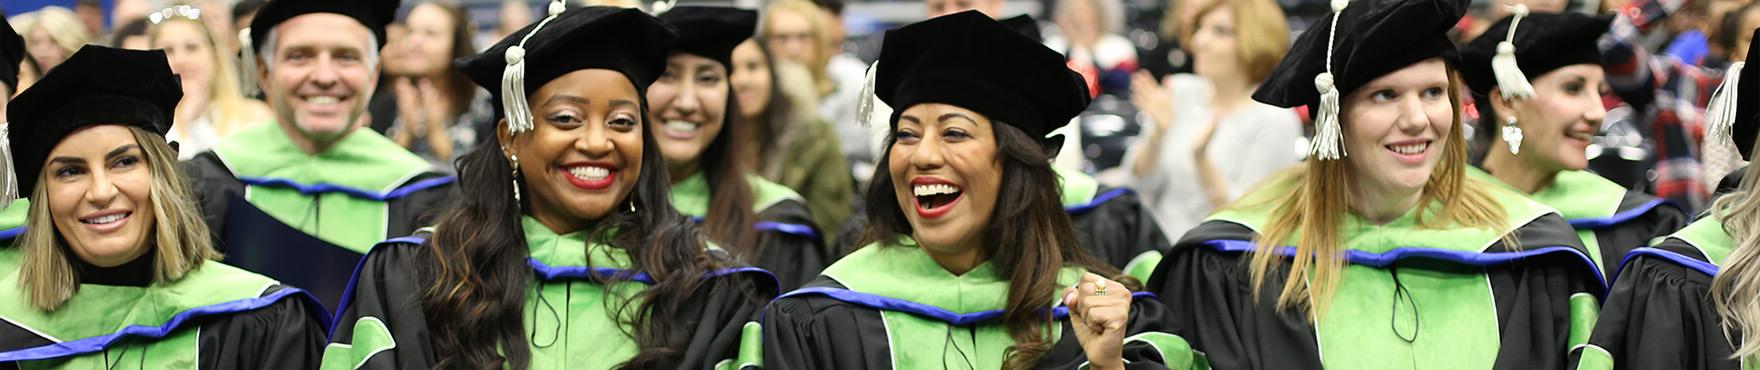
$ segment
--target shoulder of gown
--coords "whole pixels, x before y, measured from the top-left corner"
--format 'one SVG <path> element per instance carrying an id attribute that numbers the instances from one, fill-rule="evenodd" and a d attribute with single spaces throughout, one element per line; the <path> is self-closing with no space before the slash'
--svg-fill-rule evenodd
<path id="1" fill-rule="evenodd" d="M 1710 285 L 1717 268 L 1696 248 L 1679 239 L 1670 237 L 1652 248 L 1641 248 L 1626 256 L 1618 278 L 1614 281 L 1592 333 L 1588 344 L 1572 352 L 1574 369 L 1710 369 L 1733 370 L 1741 368 L 1741 362 L 1729 358 L 1735 352 L 1722 327 L 1723 322 L 1712 301 Z"/>

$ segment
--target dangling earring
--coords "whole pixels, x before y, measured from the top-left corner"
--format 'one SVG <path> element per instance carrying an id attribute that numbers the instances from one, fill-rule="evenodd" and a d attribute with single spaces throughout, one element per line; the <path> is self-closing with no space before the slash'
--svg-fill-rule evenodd
<path id="1" fill-rule="evenodd" d="M 517 155 L 510 154 L 510 159 L 512 163 L 512 182 L 513 194 L 517 203 L 521 202 L 521 197 L 518 180 L 520 167 Z"/>
<path id="2" fill-rule="evenodd" d="M 633 214 L 637 212 L 636 203 L 632 196 L 628 203 L 628 213 Z"/>
<path id="3" fill-rule="evenodd" d="M 1518 155 L 1523 138 L 1523 133 L 1520 127 L 1517 126 L 1517 121 L 1514 117 L 1510 117 L 1502 127 L 1502 137 L 1512 155 Z"/>

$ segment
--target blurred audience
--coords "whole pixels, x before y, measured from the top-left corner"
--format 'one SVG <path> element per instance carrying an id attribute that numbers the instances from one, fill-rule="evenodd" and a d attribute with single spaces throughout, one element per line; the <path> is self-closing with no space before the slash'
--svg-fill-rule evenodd
<path id="1" fill-rule="evenodd" d="M 386 64 L 384 68 L 391 81 L 396 107 L 396 119 L 386 133 L 392 140 L 434 164 L 445 165 L 475 146 L 480 137 L 486 137 L 495 118 L 486 93 L 479 93 L 480 89 L 452 65 L 453 60 L 476 53 L 473 34 L 474 27 L 464 9 L 453 3 L 432 1 L 414 4 L 401 23 L 405 29 L 385 50 Z"/>
<path id="2" fill-rule="evenodd" d="M 200 19 L 205 12 L 192 6 L 180 5 L 149 14 L 147 20 L 152 23 L 147 33 L 148 49 L 164 49 L 171 68 L 181 79 L 183 98 L 176 107 L 171 131 L 166 134 L 168 140 L 179 142 L 179 159 L 189 159 L 211 148 L 230 133 L 273 119 L 273 113 L 265 103 L 245 98 L 239 90 L 238 73 L 231 55 L 218 48 L 223 37 L 210 32 L 210 28 Z"/>
<path id="3" fill-rule="evenodd" d="M 752 128 L 752 134 L 745 136 L 754 142 L 743 147 L 750 153 L 744 156 L 753 172 L 769 180 L 791 188 L 803 197 L 819 230 L 838 230 L 843 220 L 851 214 L 855 191 L 849 168 L 841 154 L 838 139 L 828 123 L 817 116 L 810 75 L 799 65 L 773 58 L 762 41 L 748 40 L 733 50 L 731 82 L 743 124 Z M 827 232 L 822 235 L 828 238 L 834 234 Z"/>
<path id="4" fill-rule="evenodd" d="M 58 65 L 84 44 L 91 43 L 94 39 L 74 12 L 66 8 L 55 6 L 49 6 L 38 10 L 18 15 L 10 20 L 14 27 L 25 40 L 28 54 L 38 67 L 45 71 Z"/>
<path id="5" fill-rule="evenodd" d="M 1061 33 L 1061 37 L 1047 37 L 1046 45 L 1062 52 L 1068 57 L 1070 67 L 1087 79 L 1090 95 L 1110 94 L 1122 97 L 1129 97 L 1130 76 L 1137 68 L 1136 46 L 1123 36 L 1124 24 L 1123 5 L 1120 0 L 1060 0 L 1052 19 Z"/>

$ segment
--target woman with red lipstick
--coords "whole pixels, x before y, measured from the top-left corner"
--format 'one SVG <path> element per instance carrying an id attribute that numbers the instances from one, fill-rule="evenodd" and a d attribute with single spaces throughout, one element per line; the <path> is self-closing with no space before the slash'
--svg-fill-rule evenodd
<path id="1" fill-rule="evenodd" d="M 548 17 L 507 37 L 483 53 L 459 61 L 469 78 L 493 92 L 506 117 L 499 121 L 496 140 L 488 141 L 460 160 L 460 183 L 467 194 L 431 232 L 380 244 L 362 262 L 325 354 L 324 369 L 508 368 L 513 369 L 715 369 L 721 364 L 756 363 L 755 355 L 738 359 L 743 341 L 756 341 L 756 323 L 749 322 L 775 290 L 774 278 L 761 270 L 733 265 L 731 257 L 707 246 L 697 229 L 670 206 L 667 176 L 653 132 L 646 128 L 644 91 L 661 73 L 675 37 L 673 29 L 639 10 L 599 6 L 569 10 L 558 0 L 550 3 Z"/>
<path id="2" fill-rule="evenodd" d="M 1572 225 L 1607 279 L 1612 281 L 1622 257 L 1633 248 L 1642 247 L 1652 239 L 1679 230 L 1689 219 L 1681 209 L 1652 195 L 1627 189 L 1623 186 L 1586 170 L 1588 163 L 1586 149 L 1606 114 L 1601 97 L 1606 84 L 1596 39 L 1606 33 L 1611 19 L 1573 13 L 1528 15 L 1521 10 L 1489 27 L 1489 31 L 1461 48 L 1463 62 L 1460 75 L 1474 93 L 1488 135 L 1490 148 L 1479 168 L 1467 168 L 1470 175 L 1527 195 L 1536 201 L 1558 210 Z M 1499 45 L 1509 41 L 1514 47 L 1509 57 L 1518 63 L 1495 64 Z M 1502 86 L 1516 86 L 1511 93 Z M 1507 82 L 1497 76 L 1514 78 Z"/>
<path id="3" fill-rule="evenodd" d="M 319 365 L 329 315 L 309 294 L 260 275 L 214 261 L 219 258 L 179 168 L 175 149 L 166 140 L 182 90 L 162 51 L 127 51 L 86 45 L 13 101 L 0 145 L 0 171 L 6 171 L 0 205 L 29 208 L 27 229 L 13 248 L 0 248 L 0 369 L 309 369 Z M 20 190 L 34 202 L 10 202 Z"/>
<path id="4" fill-rule="evenodd" d="M 758 20 L 754 11 L 722 7 L 683 6 L 670 9 L 657 17 L 678 29 L 680 39 L 668 58 L 665 71 L 647 92 L 654 133 L 672 179 L 671 202 L 679 212 L 700 222 L 712 240 L 742 259 L 776 274 L 784 290 L 794 289 L 817 275 L 828 261 L 819 228 L 815 226 L 805 199 L 787 187 L 749 173 L 745 136 L 755 132 L 754 123 L 738 119 L 740 111 L 729 79 L 733 49 L 752 35 Z"/>
<path id="5" fill-rule="evenodd" d="M 1099 369 L 1190 367 L 1193 359 L 1183 340 L 1158 330 L 1168 312 L 1150 296 L 1133 294 L 1127 284 L 1107 278 L 1122 275 L 1085 253 L 1062 206 L 1057 175 L 1049 164 L 1062 138 L 1046 136 L 1082 111 L 1090 100 L 1081 76 L 1066 68 L 1062 56 L 982 13 L 969 11 L 931 19 L 887 32 L 872 86 L 876 98 L 897 109 L 881 163 L 866 194 L 867 244 L 827 268 L 819 278 L 773 302 L 763 314 L 765 366 L 772 369 L 977 369 L 1086 368 Z"/>
<path id="6" fill-rule="evenodd" d="M 1512 192 L 1468 176 L 1457 83 L 1451 76 L 1460 62 L 1448 33 L 1468 7 L 1465 0 L 1362 0 L 1332 2 L 1333 16 L 1307 30 L 1253 98 L 1278 107 L 1311 106 L 1318 131 L 1307 162 L 1275 175 L 1186 234 L 1159 265 L 1147 286 L 1169 303 L 1169 324 L 1217 369 L 1426 368 L 1477 369 L 1562 369 L 1596 318 L 1597 297 L 1604 291 L 1602 276 L 1568 223 L 1552 209 Z"/>

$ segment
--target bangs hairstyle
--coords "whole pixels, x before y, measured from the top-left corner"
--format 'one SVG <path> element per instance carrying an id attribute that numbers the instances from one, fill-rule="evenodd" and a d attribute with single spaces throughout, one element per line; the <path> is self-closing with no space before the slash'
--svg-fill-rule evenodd
<path id="1" fill-rule="evenodd" d="M 219 259 L 223 256 L 213 248 L 208 229 L 179 170 L 176 153 L 161 136 L 137 127 L 127 126 L 144 154 L 144 162 L 150 175 L 149 203 L 156 223 L 148 229 L 149 255 L 153 260 L 153 284 L 175 282 L 210 259 Z M 54 224 L 49 207 L 46 170 L 38 174 L 38 180 L 32 190 L 28 213 L 27 229 L 17 242 L 24 255 L 20 268 L 19 286 L 26 291 L 32 307 L 49 312 L 55 311 L 78 290 L 72 259 L 79 258 L 70 253 L 70 248 Z"/>
<path id="2" fill-rule="evenodd" d="M 1248 81 L 1257 84 L 1267 78 L 1274 70 L 1290 47 L 1290 31 L 1285 21 L 1285 15 L 1281 8 L 1271 0 L 1216 0 L 1206 4 L 1194 13 L 1191 27 L 1181 27 L 1180 41 L 1186 48 L 1192 47 L 1192 36 L 1203 26 L 1202 19 L 1213 11 L 1228 11 L 1234 26 L 1235 55 Z"/>
<path id="3" fill-rule="evenodd" d="M 1275 305 L 1279 311 L 1295 309 L 1306 311 L 1309 320 L 1317 321 L 1324 316 L 1344 269 L 1344 238 L 1340 231 L 1348 212 L 1354 186 L 1350 179 L 1359 178 L 1346 160 L 1310 160 L 1274 175 L 1260 186 L 1292 191 L 1256 197 L 1246 197 L 1225 208 L 1233 210 L 1273 208 L 1274 214 L 1254 242 L 1249 271 L 1254 296 L 1259 296 L 1273 270 L 1288 267 Z M 1462 127 L 1461 85 L 1451 64 L 1447 67 L 1449 100 L 1452 112 L 1451 130 L 1446 137 L 1441 159 L 1423 188 L 1416 207 L 1440 206 L 1435 217 L 1426 217 L 1424 212 L 1418 212 L 1417 222 L 1421 228 L 1478 228 L 1496 230 L 1506 223 L 1504 210 L 1482 183 L 1466 175 L 1467 153 Z M 1286 257 L 1275 251 L 1294 241 L 1294 254 Z M 1506 235 L 1503 241 L 1514 250 L 1520 247 Z"/>
<path id="4" fill-rule="evenodd" d="M 1010 222 L 990 222 L 980 231 L 986 235 L 984 248 L 1001 277 L 1007 278 L 1009 283 L 1002 321 L 1016 343 L 1006 351 L 1005 369 L 1032 369 L 1051 348 L 1051 331 L 1061 329 L 1052 319 L 1045 303 L 1054 301 L 1061 288 L 1056 280 L 1060 269 L 1067 266 L 1078 267 L 1123 283 L 1132 290 L 1140 290 L 1140 283 L 1115 269 L 1099 262 L 1082 249 L 1069 218 L 1062 205 L 1059 178 L 1051 166 L 1056 150 L 1044 147 L 1031 136 L 1014 126 L 992 120 L 992 132 L 997 144 L 997 161 L 1002 162 L 1002 174 L 992 218 L 1010 215 Z M 896 134 L 887 134 L 884 149 L 864 199 L 868 222 L 860 246 L 883 242 L 898 242 L 912 234 L 912 228 L 894 191 L 889 165 Z"/>

